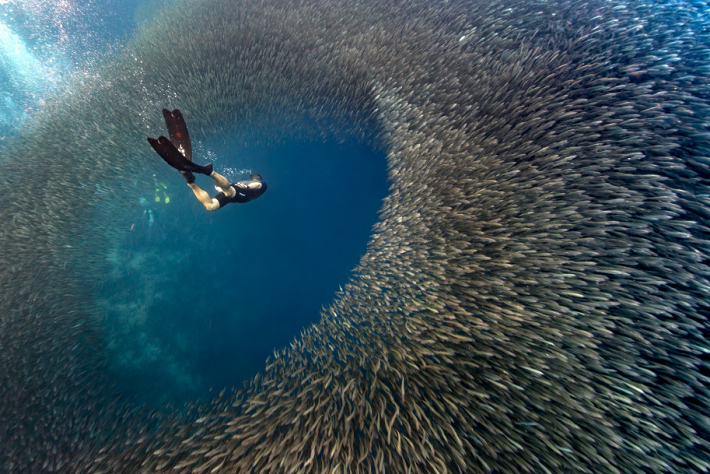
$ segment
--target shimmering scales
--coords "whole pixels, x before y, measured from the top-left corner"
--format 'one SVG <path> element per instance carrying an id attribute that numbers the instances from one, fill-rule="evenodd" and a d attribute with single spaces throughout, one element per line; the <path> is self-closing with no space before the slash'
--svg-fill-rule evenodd
<path id="1" fill-rule="evenodd" d="M 10 472 L 238 472 L 242 473 L 449 472 L 576 472 L 599 473 L 704 472 L 709 468 L 708 337 L 710 175 L 708 10 L 706 3 L 485 1 L 264 1 L 199 3 L 156 17 L 120 58 L 52 104 L 35 129 L 26 131 L 2 167 L 0 189 L 0 444 L 0 467 Z M 355 277 L 315 324 L 267 362 L 263 373 L 237 391 L 203 405 L 146 413 L 113 395 L 102 375 L 102 344 L 87 307 L 87 283 L 99 268 L 128 196 L 122 185 L 160 166 L 142 140 L 159 132 L 160 107 L 179 107 L 187 115 L 196 136 L 235 131 L 267 140 L 276 120 L 280 133 L 333 132 L 347 123 L 352 136 L 374 129 L 387 152 L 392 189 Z"/>

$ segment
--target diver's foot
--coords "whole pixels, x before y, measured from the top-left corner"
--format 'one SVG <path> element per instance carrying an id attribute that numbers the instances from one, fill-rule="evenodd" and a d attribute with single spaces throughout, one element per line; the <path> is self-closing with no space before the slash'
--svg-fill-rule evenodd
<path id="1" fill-rule="evenodd" d="M 212 163 L 209 163 L 209 164 L 202 166 L 202 170 L 200 171 L 199 172 L 208 176 L 210 176 L 211 175 L 213 171 L 213 167 Z"/>
<path id="2" fill-rule="evenodd" d="M 195 182 L 195 177 L 193 173 L 191 172 L 184 171 L 180 171 L 181 174 L 185 179 L 187 183 L 187 184 L 191 184 Z"/>

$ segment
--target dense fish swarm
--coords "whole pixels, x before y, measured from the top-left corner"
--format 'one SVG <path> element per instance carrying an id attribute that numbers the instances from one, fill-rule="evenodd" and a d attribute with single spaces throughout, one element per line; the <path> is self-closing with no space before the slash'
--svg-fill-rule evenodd
<path id="1" fill-rule="evenodd" d="M 710 468 L 708 364 L 710 165 L 710 23 L 705 2 L 407 1 L 214 1 L 175 9 L 155 19 L 114 63 L 69 88 L 15 143 L 0 172 L 0 470 L 10 472 L 328 472 L 589 472 L 705 472 Z M 197 138 L 237 132 L 253 142 L 306 131 L 336 134 L 345 123 L 352 138 L 374 131 L 387 153 L 392 187 L 366 253 L 353 278 L 315 324 L 267 362 L 264 372 L 237 391 L 185 409 L 147 411 L 117 397 L 105 375 L 101 333 L 93 319 L 89 284 L 100 272 L 106 245 L 124 222 L 120 208 L 129 198 L 126 179 L 161 169 L 144 140 L 159 133 L 162 106 L 182 108 Z"/>

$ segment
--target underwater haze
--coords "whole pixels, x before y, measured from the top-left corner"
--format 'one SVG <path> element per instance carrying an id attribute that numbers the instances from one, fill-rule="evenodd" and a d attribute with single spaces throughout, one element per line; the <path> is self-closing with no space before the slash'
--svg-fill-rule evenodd
<path id="1" fill-rule="evenodd" d="M 118 51 L 122 43 L 136 28 L 141 19 L 141 14 L 150 4 L 146 2 L 105 0 L 59 1 L 33 0 L 5 0 L 0 3 L 0 122 L 1 148 L 5 139 L 16 132 L 18 127 L 35 113 L 41 113 L 43 106 L 53 93 L 82 75 L 91 74 L 91 65 L 104 56 Z"/>
<path id="2" fill-rule="evenodd" d="M 704 0 L 159 0 L 0 0 L 0 472 L 181 473 L 699 473 L 710 471 L 710 4 Z M 262 174 L 268 190 L 256 200 L 207 212 L 179 173 L 160 158 L 145 138 L 169 135 L 162 110 L 180 110 L 189 129 L 194 163 L 212 166 L 232 183 Z M 215 197 L 215 180 L 198 173 L 196 183 Z"/>

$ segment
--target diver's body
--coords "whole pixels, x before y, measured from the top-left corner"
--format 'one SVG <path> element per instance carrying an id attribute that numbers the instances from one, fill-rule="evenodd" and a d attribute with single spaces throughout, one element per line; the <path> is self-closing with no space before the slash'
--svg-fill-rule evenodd
<path id="1" fill-rule="evenodd" d="M 236 183 L 230 184 L 226 178 L 213 171 L 209 176 L 213 178 L 218 188 L 223 190 L 212 199 L 207 192 L 201 189 L 198 185 L 194 183 L 194 176 L 192 182 L 188 181 L 188 185 L 193 191 L 198 200 L 203 204 L 208 211 L 213 211 L 219 209 L 232 202 L 243 203 L 253 200 L 257 198 L 266 191 L 267 186 L 259 174 L 252 174 L 250 180 L 240 181 Z"/>
<path id="2" fill-rule="evenodd" d="M 161 135 L 157 140 L 149 137 L 148 141 L 158 154 L 171 166 L 180 171 L 195 195 L 208 211 L 214 211 L 232 202 L 243 203 L 256 199 L 266 191 L 267 186 L 260 175 L 255 173 L 251 175 L 250 179 L 231 184 L 225 177 L 215 172 L 211 164 L 202 166 L 192 162 L 191 144 L 186 124 L 179 110 L 169 111 L 163 108 L 163 113 L 170 136 L 170 140 Z M 204 174 L 214 179 L 217 186 L 222 192 L 213 198 L 195 183 L 194 173 Z"/>

